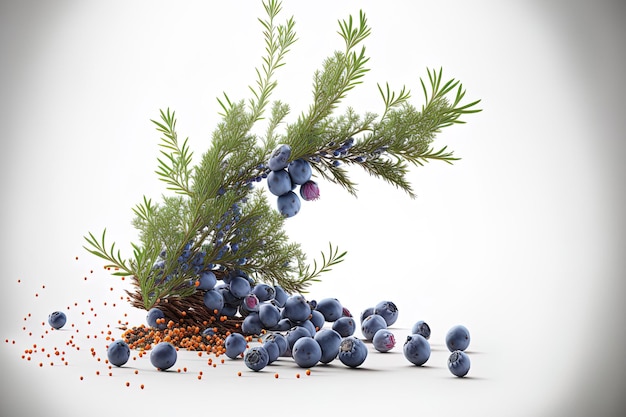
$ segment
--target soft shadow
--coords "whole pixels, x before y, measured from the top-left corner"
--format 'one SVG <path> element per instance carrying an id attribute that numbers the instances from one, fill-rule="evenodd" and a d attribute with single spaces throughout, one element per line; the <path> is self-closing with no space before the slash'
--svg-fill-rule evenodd
<path id="1" fill-rule="evenodd" d="M 356 367 L 352 367 L 344 366 L 345 369 L 350 372 L 376 372 L 385 371 L 385 370 L 370 368 L 363 366 Z"/>
<path id="2" fill-rule="evenodd" d="M 451 375 L 451 376 L 446 379 L 450 379 L 467 380 L 478 380 L 476 381 L 483 380 L 489 380 L 489 378 L 479 377 L 468 375 L 467 375 L 463 377 L 457 377 L 453 375 Z"/>
<path id="3" fill-rule="evenodd" d="M 409 363 L 403 366 L 403 367 L 408 369 L 408 368 L 412 369 L 416 368 L 423 369 L 441 369 L 444 367 L 438 366 L 433 366 L 425 364 L 423 365 L 416 365 Z"/>

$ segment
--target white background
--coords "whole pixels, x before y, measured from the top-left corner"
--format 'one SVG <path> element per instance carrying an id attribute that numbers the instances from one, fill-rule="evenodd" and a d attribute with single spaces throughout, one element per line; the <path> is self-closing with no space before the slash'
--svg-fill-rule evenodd
<path id="1" fill-rule="evenodd" d="M 434 144 L 450 147 L 461 160 L 453 165 L 431 163 L 410 172 L 417 199 L 359 172 L 350 172 L 359 185 L 358 199 L 332 184 L 321 182 L 322 200 L 304 204 L 300 214 L 288 221 L 288 232 L 314 258 L 332 242 L 348 253 L 346 260 L 311 288 L 310 298 L 336 297 L 355 314 L 385 298 L 396 303 L 400 311 L 396 355 L 370 355 L 368 368 L 359 373 L 337 366 L 316 370 L 309 379 L 272 378 L 273 370 L 239 379 L 233 373 L 245 367 L 230 363 L 203 378 L 157 373 L 145 360 L 138 365 L 146 390 L 123 387 L 123 378 L 136 378 L 122 368 L 111 378 L 93 376 L 99 365 L 84 351 L 105 341 L 84 338 L 123 317 L 136 326 L 145 316 L 118 299 L 128 284 L 102 270 L 102 263 L 82 249 L 84 234 L 106 232 L 124 253 L 135 239 L 131 209 L 145 195 L 158 200 L 164 188 L 155 174 L 158 136 L 149 120 L 168 107 L 177 112 L 179 136 L 187 137 L 198 161 L 219 118 L 216 98 L 225 92 L 233 99 L 247 99 L 263 51 L 260 1 L 215 2 L 0 2 L 0 124 L 4 133 L 0 155 L 2 206 L 1 314 L 2 408 L 10 415 L 110 415 L 126 408 L 135 412 L 209 412 L 205 407 L 267 413 L 271 409 L 314 414 L 334 402 L 355 412 L 396 413 L 406 409 L 431 415 L 612 416 L 623 410 L 624 375 L 623 194 L 623 142 L 624 6 L 618 2 L 517 2 L 327 1 L 285 2 L 282 17 L 294 16 L 299 39 L 288 56 L 274 97 L 292 105 L 292 121 L 309 106 L 313 72 L 327 55 L 342 47 L 336 20 L 365 11 L 373 31 L 366 43 L 371 71 L 344 103 L 362 111 L 382 111 L 376 83 L 410 88 L 414 105 L 423 104 L 419 80 L 429 68 L 443 67 L 444 76 L 462 80 L 468 100 L 481 99 L 482 113 L 465 117 L 467 124 L 446 128 Z M 465 324 L 472 333 L 472 368 L 467 379 L 456 379 L 445 370 L 444 334 L 453 324 Z M 402 336 L 420 318 L 432 325 L 433 358 L 424 370 L 408 366 L 401 354 Z M 41 337 L 48 312 L 66 308 L 71 322 L 81 329 L 82 352 L 64 346 L 73 328 Z M 72 365 L 51 367 L 41 351 L 29 362 L 19 357 L 31 345 L 66 348 Z M 182 353 L 180 360 L 202 370 L 202 362 Z M 293 376 L 298 369 L 286 362 L 280 373 Z"/>

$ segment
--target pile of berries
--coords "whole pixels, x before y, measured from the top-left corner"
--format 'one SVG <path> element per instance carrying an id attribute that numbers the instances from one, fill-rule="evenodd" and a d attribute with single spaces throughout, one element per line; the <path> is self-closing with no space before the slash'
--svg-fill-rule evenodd
<path id="1" fill-rule="evenodd" d="M 167 370 L 176 364 L 179 349 L 200 351 L 219 356 L 224 355 L 233 360 L 241 360 L 251 371 L 260 371 L 281 357 L 291 358 L 298 367 L 309 368 L 337 360 L 347 367 L 359 368 L 368 358 L 368 342 L 376 352 L 385 353 L 396 348 L 396 337 L 393 326 L 398 318 L 399 311 L 395 303 L 385 300 L 361 311 L 359 325 L 348 309 L 336 298 L 324 298 L 318 301 L 307 299 L 303 294 L 286 292 L 281 286 L 255 282 L 242 271 L 234 270 L 219 278 L 206 272 L 201 272 L 195 284 L 199 289 L 196 297 L 203 301 L 211 319 L 198 323 L 191 315 L 196 313 L 195 309 L 180 310 L 174 318 L 172 311 L 163 306 L 152 307 L 147 313 L 145 324 L 125 330 L 121 337 L 107 345 L 107 358 L 111 365 L 121 367 L 127 363 L 133 350 L 149 353 L 151 364 L 159 370 Z M 448 369 L 455 376 L 464 378 L 470 370 L 470 360 L 466 350 L 471 342 L 468 328 L 457 324 L 446 333 L 445 342 L 450 354 L 447 361 Z M 431 328 L 424 320 L 418 320 L 412 327 L 402 346 L 403 358 L 417 366 L 423 366 L 431 357 Z M 55 329 L 61 329 L 67 322 L 66 313 L 54 310 L 48 317 L 48 324 Z M 193 265 L 193 255 L 180 261 L 188 261 Z M 360 336 L 355 335 L 358 329 L 362 332 Z M 248 344 L 256 339 L 259 344 Z"/>
<path id="2" fill-rule="evenodd" d="M 376 351 L 383 353 L 391 351 L 397 344 L 392 326 L 398 318 L 398 308 L 392 301 L 382 301 L 360 313 L 360 329 L 362 337 L 356 336 L 357 322 L 348 309 L 337 298 L 325 298 L 318 301 L 308 300 L 301 294 L 288 294 L 280 287 L 261 283 L 251 286 L 240 274 L 211 290 L 228 295 L 230 308 L 235 299 L 240 300 L 236 315 L 242 320 L 238 330 L 219 334 L 217 328 L 208 323 L 205 328 L 194 326 L 179 326 L 171 320 L 165 325 L 164 314 L 157 308 L 151 309 L 146 316 L 147 324 L 126 331 L 121 338 L 111 343 L 106 350 L 110 364 L 120 367 L 125 365 L 129 358 L 131 348 L 150 352 L 150 360 L 153 366 L 160 370 L 169 369 L 177 362 L 177 349 L 201 350 L 235 360 L 242 359 L 246 367 L 253 371 L 260 371 L 281 357 L 291 358 L 300 368 L 308 368 L 338 360 L 347 367 L 354 368 L 361 366 L 367 360 L 368 348 L 365 342 L 370 342 Z M 470 361 L 466 350 L 470 342 L 469 330 L 461 325 L 455 325 L 446 333 L 445 342 L 451 353 L 448 358 L 448 369 L 455 376 L 464 377 L 470 369 Z M 415 322 L 402 347 L 404 357 L 413 365 L 422 366 L 429 360 L 431 352 L 430 341 L 431 329 L 426 322 L 420 320 Z M 62 327 L 64 320 L 63 312 L 53 312 L 49 318 L 49 323 L 56 328 Z M 261 343 L 255 345 L 248 344 L 254 338 Z"/>

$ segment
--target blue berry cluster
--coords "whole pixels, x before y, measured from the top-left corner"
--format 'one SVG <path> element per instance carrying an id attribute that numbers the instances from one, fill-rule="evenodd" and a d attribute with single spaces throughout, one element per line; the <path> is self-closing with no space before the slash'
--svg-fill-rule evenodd
<path id="1" fill-rule="evenodd" d="M 159 256 L 159 260 L 155 262 L 152 268 L 154 273 L 154 281 L 156 285 L 167 284 L 179 275 L 177 274 L 198 275 L 208 270 L 204 263 L 204 259 L 206 255 L 206 251 L 192 251 L 193 242 L 188 242 L 185 246 L 183 250 L 176 260 L 176 264 L 166 275 L 166 261 L 167 251 L 163 250 Z M 194 286 L 193 280 L 189 279 L 184 285 L 189 286 Z"/>
<path id="2" fill-rule="evenodd" d="M 365 154 L 353 152 L 353 146 L 355 145 L 355 141 L 354 137 L 349 137 L 348 139 L 342 142 L 338 142 L 332 141 L 327 144 L 325 148 L 321 149 L 314 154 L 311 158 L 312 161 L 317 162 L 321 161 L 323 158 L 328 160 L 330 164 L 335 167 L 339 166 L 344 161 L 360 164 L 365 162 L 369 159 L 376 159 L 385 153 L 388 149 L 389 145 L 383 145 L 377 148 L 373 151 Z"/>
<path id="3" fill-rule="evenodd" d="M 206 239 L 205 246 L 219 248 L 214 262 L 218 263 L 225 255 L 238 255 L 236 262 L 240 265 L 246 264 L 247 259 L 239 251 L 241 244 L 250 240 L 250 234 L 248 228 L 241 221 L 243 212 L 240 204 L 234 203 L 229 210 L 224 213 L 216 226 L 212 236 Z M 221 265 L 217 265 L 209 264 L 207 268 L 212 269 L 216 268 L 220 270 L 225 268 Z"/>
<path id="4" fill-rule="evenodd" d="M 310 163 L 306 160 L 301 158 L 290 161 L 291 155 L 291 149 L 289 145 L 281 144 L 271 154 L 267 164 L 267 170 L 264 176 L 267 181 L 267 185 L 270 192 L 277 197 L 277 207 L 279 212 L 285 217 L 291 217 L 295 215 L 300 211 L 301 205 L 300 197 L 306 201 L 314 200 L 319 198 L 319 189 L 316 182 L 311 180 L 312 174 L 312 169 Z M 299 186 L 299 196 L 293 191 Z"/>
<path id="5" fill-rule="evenodd" d="M 348 157 L 349 150 L 351 149 L 355 141 L 352 136 L 345 141 L 339 144 L 333 141 L 328 143 L 325 149 L 317 151 L 314 157 L 314 161 L 318 161 L 322 158 L 330 158 L 333 160 L 332 165 L 335 166 L 339 166 L 341 163 L 341 159 Z M 354 156 L 352 159 L 356 162 L 365 162 L 365 157 L 361 156 Z"/>
<path id="6" fill-rule="evenodd" d="M 451 353 L 448 359 L 448 368 L 451 373 L 459 377 L 465 376 L 468 372 L 470 368 L 470 360 L 468 354 L 464 351 L 468 348 L 470 341 L 470 336 L 469 331 L 464 325 L 455 325 L 446 333 L 446 346 L 451 352 Z"/>
<path id="7" fill-rule="evenodd" d="M 247 312 L 242 324 L 243 334 L 256 335 L 266 333 L 262 345 L 248 348 L 240 340 L 227 356 L 232 357 L 243 356 L 245 365 L 253 371 L 258 371 L 282 357 L 291 357 L 299 367 L 310 368 L 320 363 L 327 364 L 337 359 L 347 367 L 358 367 L 363 363 L 367 355 L 367 348 L 363 341 L 354 336 L 355 324 L 351 313 L 335 298 L 325 298 L 319 301 L 308 300 L 301 294 L 283 294 L 279 297 L 269 298 L 259 303 L 257 308 Z M 242 338 L 233 335 L 233 341 Z M 227 344 L 226 348 L 228 353 L 231 345 Z M 262 289 L 261 293 L 266 294 L 266 289 Z M 325 325 L 330 323 L 332 328 Z"/>
<path id="8" fill-rule="evenodd" d="M 388 301 L 381 301 L 374 306 L 366 309 L 360 314 L 361 326 L 361 331 L 365 339 L 372 342 L 373 347 L 380 352 L 387 352 L 394 348 L 396 344 L 395 335 L 387 328 L 395 323 L 398 317 L 398 309 L 394 302 Z"/>
<path id="9" fill-rule="evenodd" d="M 357 337 L 355 333 L 356 323 L 351 313 L 335 298 L 325 298 L 318 301 L 308 300 L 302 295 L 274 291 L 264 283 L 251 287 L 251 294 L 263 294 L 256 308 L 239 311 L 244 317 L 241 335 L 232 335 L 226 344 L 227 356 L 232 358 L 243 357 L 247 367 L 254 371 L 259 371 L 282 356 L 290 357 L 301 368 L 310 368 L 320 363 L 327 364 L 337 359 L 344 365 L 353 368 L 361 366 L 366 360 L 368 353 L 366 342 L 371 342 L 375 350 L 383 353 L 392 350 L 396 345 L 395 334 L 389 329 L 398 319 L 398 309 L 394 302 L 384 300 L 362 312 L 360 318 L 363 337 Z M 451 352 L 448 361 L 448 368 L 453 375 L 463 377 L 468 373 L 470 364 L 468 355 L 463 351 L 469 346 L 469 331 L 463 326 L 458 325 L 451 328 L 446 336 L 446 344 Z M 406 360 L 418 366 L 424 365 L 430 357 L 430 326 L 420 319 L 414 325 L 402 348 Z M 266 333 L 263 345 L 248 349 L 243 335 L 259 335 Z"/>
<path id="10" fill-rule="evenodd" d="M 155 285 L 163 285 L 183 275 L 189 278 L 177 286 L 174 290 L 195 287 L 201 290 L 210 290 L 217 284 L 216 271 L 223 272 L 227 267 L 219 263 L 229 257 L 225 263 L 232 264 L 244 265 L 248 260 L 240 250 L 240 246 L 250 240 L 248 229 L 242 220 L 242 209 L 239 203 L 234 203 L 221 217 L 213 229 L 202 235 L 202 241 L 191 241 L 187 243 L 175 261 L 175 266 L 166 269 L 167 252 L 165 249 L 160 253 L 159 258 L 153 266 L 154 280 Z M 207 262 L 207 253 L 215 254 L 211 262 Z"/>
<path id="11" fill-rule="evenodd" d="M 287 294 L 283 288 L 279 285 L 270 285 L 263 283 L 257 283 L 244 272 L 239 270 L 234 270 L 225 274 L 219 284 L 212 280 L 213 285 L 209 288 L 197 287 L 204 291 L 203 299 L 206 307 L 210 312 L 223 316 L 232 317 L 240 317 L 245 318 L 252 312 L 258 311 L 262 304 L 270 300 L 275 304 L 286 298 Z M 252 324 L 244 322 L 242 326 L 248 327 Z"/>

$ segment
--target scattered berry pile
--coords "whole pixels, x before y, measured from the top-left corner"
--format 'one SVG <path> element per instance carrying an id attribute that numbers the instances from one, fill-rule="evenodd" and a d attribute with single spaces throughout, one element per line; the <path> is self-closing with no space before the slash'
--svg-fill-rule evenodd
<path id="1" fill-rule="evenodd" d="M 264 284 L 253 284 L 243 276 L 237 274 L 207 293 L 214 291 L 215 296 L 210 297 L 211 307 L 221 312 L 227 310 L 234 315 L 228 318 L 242 317 L 241 326 L 236 332 L 218 333 L 218 328 L 209 326 L 202 329 L 197 326 L 178 327 L 172 320 L 163 328 L 163 314 L 155 307 L 147 315 L 148 327 L 143 325 L 125 332 L 124 339 L 131 348 L 154 349 L 165 344 L 169 353 L 167 362 L 153 365 L 158 368 L 171 367 L 176 360 L 176 352 L 168 346 L 177 346 L 192 350 L 202 350 L 219 356 L 224 354 L 231 359 L 243 358 L 244 363 L 251 371 L 260 371 L 281 357 L 291 358 L 301 368 L 312 368 L 320 363 L 327 364 L 337 359 L 345 366 L 355 368 L 360 366 L 367 360 L 368 348 L 365 342 L 370 342 L 376 351 L 383 353 L 391 351 L 396 345 L 396 339 L 391 327 L 398 320 L 398 308 L 392 301 L 383 301 L 362 311 L 360 318 L 361 338 L 356 335 L 357 324 L 349 310 L 336 298 L 325 298 L 318 301 L 308 300 L 301 294 L 287 294 L 281 287 Z M 470 360 L 465 351 L 469 345 L 470 338 L 468 329 L 460 324 L 451 328 L 446 335 L 446 345 L 451 353 L 448 360 L 448 368 L 453 375 L 463 377 L 469 372 Z M 424 365 L 430 358 L 430 327 L 425 321 L 421 320 L 415 322 L 402 348 L 405 359 L 417 366 Z M 249 342 L 256 337 L 260 345 L 250 346 Z"/>
<path id="2" fill-rule="evenodd" d="M 79 303 L 67 307 L 66 311 L 55 310 L 50 313 L 47 321 L 41 322 L 41 339 L 54 332 L 69 332 L 66 347 L 47 346 L 43 343 L 33 343 L 23 350 L 22 359 L 31 362 L 39 362 L 39 366 L 68 365 L 72 358 L 69 350 L 83 352 L 101 364 L 96 372 L 96 376 L 112 376 L 122 371 L 129 363 L 146 356 L 153 367 L 158 371 L 173 370 L 187 373 L 187 367 L 176 368 L 180 350 L 197 351 L 199 356 L 208 355 L 207 363 L 211 368 L 227 361 L 239 361 L 253 373 L 269 367 L 280 358 L 287 358 L 309 375 L 313 367 L 337 361 L 346 367 L 357 368 L 367 363 L 369 345 L 382 354 L 394 350 L 397 342 L 393 325 L 398 318 L 398 308 L 393 302 L 385 300 L 361 312 L 359 322 L 337 298 L 323 298 L 318 301 L 306 299 L 302 294 L 288 294 L 281 287 L 260 283 L 255 284 L 243 275 L 231 274 L 222 282 L 205 291 L 217 291 L 223 302 L 223 307 L 200 326 L 182 317 L 177 321 L 168 319 L 159 308 L 154 308 L 146 313 L 146 323 L 133 327 L 119 319 L 116 330 L 107 323 L 107 330 L 86 334 L 75 327 L 77 315 L 89 325 L 96 322 L 97 314 L 90 299 L 87 303 L 89 310 L 76 311 Z M 460 324 L 449 329 L 444 341 L 450 352 L 447 363 L 450 373 L 457 377 L 466 377 L 470 368 L 470 359 L 466 351 L 470 342 L 469 330 Z M 419 367 L 430 359 L 430 326 L 420 319 L 415 322 L 402 348 L 405 359 Z M 104 352 L 92 346 L 81 349 L 83 343 L 99 337 L 106 341 Z M 124 383 L 144 390 L 144 383 L 140 384 L 129 377 Z M 116 303 L 104 302 L 105 307 L 117 307 Z M 232 324 L 230 330 L 225 330 L 224 322 Z M 40 336 L 30 331 L 29 335 L 34 338 Z M 202 371 L 198 371 L 197 378 L 202 379 Z M 90 376 L 80 375 L 80 381 Z M 35 359 L 46 356 L 47 361 Z M 41 300 L 41 292 L 34 295 Z M 6 344 L 16 344 L 7 339 Z M 29 314 L 24 320 L 32 320 Z M 271 373 L 277 379 L 279 373 Z"/>

